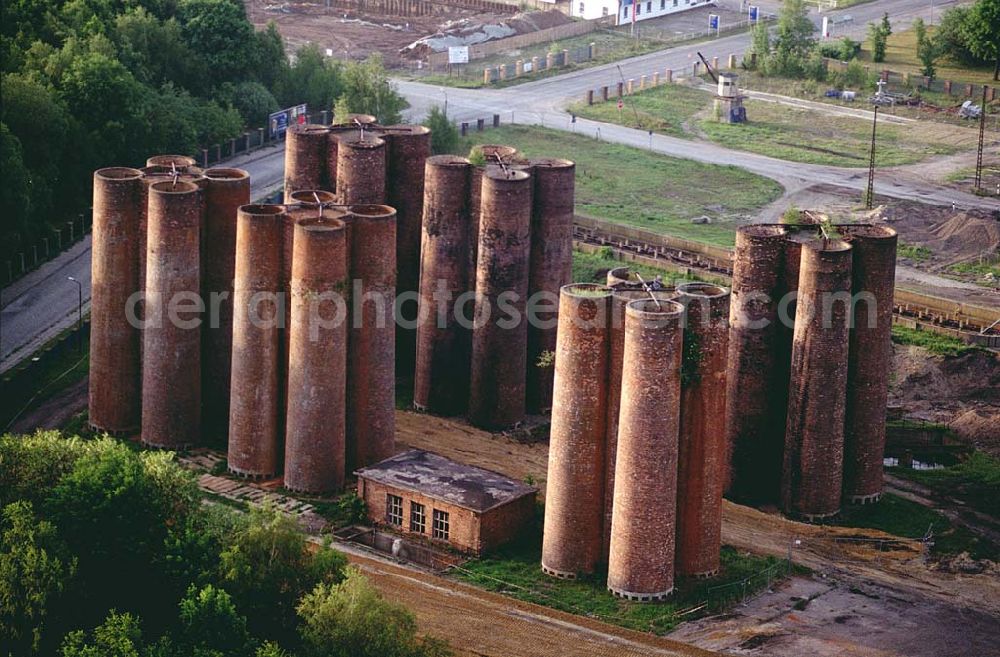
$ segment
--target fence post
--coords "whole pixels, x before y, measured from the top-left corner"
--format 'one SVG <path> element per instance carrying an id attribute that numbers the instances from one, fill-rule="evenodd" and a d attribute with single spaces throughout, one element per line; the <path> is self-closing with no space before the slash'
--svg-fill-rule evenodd
<path id="1" fill-rule="evenodd" d="M 8 283 L 13 282 L 13 264 L 11 260 L 6 261 L 7 267 L 7 272 L 8 276 L 7 279 Z"/>
<path id="2" fill-rule="evenodd" d="M 48 259 L 49 255 L 49 241 L 47 237 L 43 237 L 42 240 L 43 244 L 44 256 L 45 259 Z"/>
<path id="3" fill-rule="evenodd" d="M 208 163 L 208 149 L 203 147 L 202 152 L 202 168 L 208 168 L 209 164 Z"/>
<path id="4" fill-rule="evenodd" d="M 607 85 L 606 85 L 601 88 L 601 95 L 602 101 L 607 102 L 609 97 L 609 89 Z"/>
<path id="5" fill-rule="evenodd" d="M 655 87 L 659 85 L 660 81 L 660 76 L 658 71 L 657 71 L 652 74 L 652 86 Z"/>
<path id="6" fill-rule="evenodd" d="M 561 52 L 563 52 L 563 66 L 569 66 L 571 62 L 570 59 L 570 54 L 568 49 L 565 49 Z"/>
<path id="7" fill-rule="evenodd" d="M 639 89 L 641 90 L 646 88 L 647 82 L 647 76 L 643 74 L 640 78 Z"/>
<path id="8" fill-rule="evenodd" d="M 594 91 L 592 90 L 588 90 L 586 94 L 586 99 L 587 105 L 593 105 L 594 103 Z"/>
<path id="9" fill-rule="evenodd" d="M 248 153 L 250 149 L 250 132 L 243 132 L 244 142 L 244 153 Z"/>
<path id="10" fill-rule="evenodd" d="M 38 252 L 37 245 L 32 245 L 33 265 L 33 266 L 37 266 L 38 264 Z"/>
<path id="11" fill-rule="evenodd" d="M 945 80 L 944 83 L 944 90 L 946 94 L 951 95 L 952 91 L 952 81 L 950 80 Z"/>
<path id="12" fill-rule="evenodd" d="M 590 42 L 588 50 L 588 59 L 592 60 L 596 57 L 597 51 L 597 47 L 595 42 Z"/>
<path id="13" fill-rule="evenodd" d="M 74 225 L 72 221 L 67 222 L 70 230 L 70 243 L 74 243 Z"/>
<path id="14" fill-rule="evenodd" d="M 524 74 L 523 59 L 519 59 L 515 61 L 515 77 L 519 77 Z"/>
<path id="15" fill-rule="evenodd" d="M 463 137 L 467 135 L 469 124 L 468 122 L 462 122 L 461 124 L 461 128 L 460 132 Z"/>
<path id="16" fill-rule="evenodd" d="M 230 143 L 230 157 L 234 157 L 235 156 L 236 148 L 236 140 L 235 138 L 231 138 Z"/>
<path id="17" fill-rule="evenodd" d="M 555 53 L 549 51 L 546 56 L 546 69 L 550 69 L 554 67 L 555 63 Z"/>
<path id="18" fill-rule="evenodd" d="M 673 82 L 673 72 L 671 68 L 667 68 L 666 70 L 665 68 L 665 83 L 669 84 Z"/>
<path id="19" fill-rule="evenodd" d="M 620 99 L 623 95 L 623 82 L 619 81 L 618 83 L 617 81 L 617 95 Z"/>
<path id="20" fill-rule="evenodd" d="M 719 60 L 718 56 L 714 56 L 712 60 L 712 66 L 713 70 L 718 71 L 719 69 Z"/>
<path id="21" fill-rule="evenodd" d="M 499 67 L 499 80 L 502 81 L 506 79 L 507 75 L 507 65 L 502 63 Z"/>
<path id="22" fill-rule="evenodd" d="M 732 53 L 728 57 L 728 67 L 730 70 L 734 70 L 737 68 L 736 59 L 736 55 Z"/>
<path id="23" fill-rule="evenodd" d="M 500 126 L 500 114 L 493 114 L 493 127 L 496 127 L 495 128 Z"/>
<path id="24" fill-rule="evenodd" d="M 491 83 L 492 81 L 491 71 L 490 68 L 484 68 L 483 73 L 483 84 L 487 85 Z"/>
<path id="25" fill-rule="evenodd" d="M 537 74 L 539 70 L 539 57 L 533 56 L 531 59 L 532 73 Z"/>
<path id="26" fill-rule="evenodd" d="M 485 119 L 481 118 L 477 118 L 477 131 L 479 132 L 483 132 L 485 128 Z"/>
<path id="27" fill-rule="evenodd" d="M 259 138 L 258 145 L 262 147 L 264 144 L 265 135 L 263 126 L 262 128 L 258 128 L 259 136 Z"/>
<path id="28" fill-rule="evenodd" d="M 26 270 L 25 257 L 25 253 L 22 251 L 18 253 L 20 264 L 20 273 L 24 273 Z"/>
<path id="29" fill-rule="evenodd" d="M 634 79 L 628 79 L 627 84 L 627 93 L 628 95 L 632 95 L 634 86 Z"/>

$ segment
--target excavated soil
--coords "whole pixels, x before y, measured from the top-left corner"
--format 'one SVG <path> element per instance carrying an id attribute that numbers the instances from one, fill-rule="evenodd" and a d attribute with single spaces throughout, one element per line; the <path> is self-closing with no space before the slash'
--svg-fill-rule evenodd
<path id="1" fill-rule="evenodd" d="M 960 437 L 976 447 L 995 456 L 1000 456 L 1000 355 L 992 352 L 976 351 L 957 357 L 933 356 L 918 347 L 895 345 L 893 359 L 893 374 L 890 384 L 889 405 L 902 407 L 906 415 L 911 418 L 946 424 Z"/>

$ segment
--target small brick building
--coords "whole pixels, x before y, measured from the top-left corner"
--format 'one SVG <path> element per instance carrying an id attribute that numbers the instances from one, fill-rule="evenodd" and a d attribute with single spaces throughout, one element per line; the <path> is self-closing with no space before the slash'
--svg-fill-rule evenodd
<path id="1" fill-rule="evenodd" d="M 463 551 L 481 554 L 511 540 L 532 521 L 537 489 L 494 472 L 454 461 L 433 453 L 415 449 L 397 455 L 357 471 L 359 497 L 365 501 L 370 520 L 406 534 L 418 534 L 434 542 L 445 542 Z"/>

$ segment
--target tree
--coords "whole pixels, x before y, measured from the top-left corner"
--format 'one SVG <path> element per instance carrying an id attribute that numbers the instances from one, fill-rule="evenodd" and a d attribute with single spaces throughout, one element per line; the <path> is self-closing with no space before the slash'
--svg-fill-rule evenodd
<path id="1" fill-rule="evenodd" d="M 769 56 L 771 48 L 770 37 L 767 26 L 759 23 L 751 29 L 751 43 L 750 52 L 756 57 L 744 58 L 744 66 L 751 70 L 758 67 L 763 68 L 765 58 Z"/>
<path id="2" fill-rule="evenodd" d="M 70 556 L 52 524 L 36 517 L 31 502 L 21 501 L 4 506 L 0 526 L 0 641 L 0 654 L 36 654 L 41 650 L 44 630 L 54 601 L 63 591 L 75 572 L 76 560 Z"/>
<path id="3" fill-rule="evenodd" d="M 382 125 L 398 124 L 402 119 L 401 111 L 409 106 L 406 100 L 396 92 L 390 82 L 382 61 L 381 55 L 375 53 L 362 62 L 349 62 L 344 71 L 344 90 L 341 97 L 346 98 L 346 102 L 351 112 L 375 115 Z"/>
<path id="4" fill-rule="evenodd" d="M 839 43 L 839 58 L 843 61 L 849 61 L 855 58 L 859 49 L 859 43 L 847 36 L 844 36 Z"/>
<path id="5" fill-rule="evenodd" d="M 979 0 L 970 9 L 964 24 L 965 41 L 970 52 L 975 56 L 984 61 L 992 61 L 994 65 L 994 80 L 1000 80 L 1000 0 Z"/>
<path id="6" fill-rule="evenodd" d="M 912 25 L 915 32 L 917 40 L 917 56 L 922 65 L 922 74 L 932 79 L 936 76 L 936 69 L 935 64 L 941 53 L 941 48 L 936 40 L 927 33 L 926 26 L 922 18 L 917 18 Z"/>
<path id="7" fill-rule="evenodd" d="M 458 145 L 459 133 L 440 106 L 435 105 L 431 109 L 423 124 L 431 129 L 431 149 L 434 154 L 445 154 L 454 152 Z"/>
<path id="8" fill-rule="evenodd" d="M 805 0 L 784 0 L 783 4 L 778 16 L 775 44 L 776 50 L 783 55 L 801 58 L 806 57 L 816 43 L 812 36 L 816 28 L 808 16 L 808 10 L 805 4 Z"/>
<path id="9" fill-rule="evenodd" d="M 868 27 L 868 32 L 869 38 L 872 44 L 872 60 L 877 63 L 884 62 L 885 58 L 888 38 L 891 34 L 891 28 L 888 18 L 888 14 L 885 14 L 881 24 L 870 23 Z"/>
<path id="10" fill-rule="evenodd" d="M 935 34 L 939 40 L 942 50 L 942 54 L 948 57 L 956 63 L 971 66 L 984 63 L 970 51 L 966 42 L 965 26 L 969 15 L 970 7 L 964 6 L 958 6 L 946 10 L 943 14 Z"/>
<path id="11" fill-rule="evenodd" d="M 0 189 L 0 232 L 5 245 L 11 250 L 16 250 L 23 245 L 25 234 L 31 230 L 30 218 L 31 212 L 30 173 L 23 163 L 23 151 L 21 141 L 12 134 L 6 123 L 0 122 L 0 170 L 4 171 L 5 183 Z"/>
<path id="12" fill-rule="evenodd" d="M 359 571 L 349 567 L 345 580 L 338 584 L 319 584 L 303 598 L 298 607 L 298 613 L 302 620 L 300 631 L 304 652 L 307 657 L 444 657 L 451 654 L 446 644 L 433 639 L 417 637 L 415 619 L 404 607 L 384 600 Z"/>
<path id="13" fill-rule="evenodd" d="M 266 126 L 269 114 L 279 109 L 279 104 L 268 88 L 259 82 L 251 81 L 247 81 L 236 84 L 226 83 L 220 90 L 218 98 L 238 111 L 246 125 L 255 126 Z"/>
<path id="14" fill-rule="evenodd" d="M 81 630 L 72 632 L 65 637 L 60 652 L 61 657 L 139 657 L 142 646 L 142 634 L 139 618 L 128 613 L 120 614 L 113 610 L 101 625 L 95 628 L 88 642 L 88 634 Z"/>
<path id="15" fill-rule="evenodd" d="M 319 583 L 335 583 L 341 580 L 346 559 L 339 553 L 324 547 L 313 554 L 307 550 L 305 536 L 293 519 L 272 509 L 252 509 L 247 523 L 236 531 L 231 542 L 220 555 L 221 584 L 231 593 L 238 607 L 247 615 L 252 627 L 261 634 L 282 639 L 291 634 L 295 624 L 295 605 L 301 597 Z"/>
<path id="16" fill-rule="evenodd" d="M 245 657 L 254 651 L 255 644 L 247 628 L 247 619 L 239 614 L 229 594 L 225 591 L 209 584 L 199 590 L 193 586 L 189 588 L 186 597 L 181 600 L 179 616 L 180 628 L 178 644 L 186 654 L 203 654 L 208 653 L 222 657 Z"/>
<path id="17" fill-rule="evenodd" d="M 207 78 L 212 87 L 227 81 L 246 79 L 252 71 L 255 39 L 253 27 L 247 19 L 244 6 L 239 0 L 181 0 L 179 13 L 183 37 L 189 49 L 207 64 Z"/>

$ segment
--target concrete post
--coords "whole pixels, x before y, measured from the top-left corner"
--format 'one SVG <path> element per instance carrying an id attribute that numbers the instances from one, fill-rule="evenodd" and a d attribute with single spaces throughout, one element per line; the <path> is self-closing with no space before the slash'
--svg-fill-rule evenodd
<path id="1" fill-rule="evenodd" d="M 719 70 L 719 60 L 718 56 L 714 56 L 712 59 L 712 68 L 715 72 Z"/>
<path id="2" fill-rule="evenodd" d="M 569 50 L 565 49 L 561 52 L 563 52 L 563 66 L 569 66 L 571 64 Z"/>
<path id="3" fill-rule="evenodd" d="M 618 83 L 617 81 L 617 95 L 619 98 L 623 96 L 623 82 L 619 81 Z"/>
<path id="4" fill-rule="evenodd" d="M 609 97 L 609 89 L 607 85 L 606 85 L 601 88 L 601 97 L 602 101 L 607 102 Z"/>
<path id="5" fill-rule="evenodd" d="M 493 127 L 499 127 L 500 125 L 500 115 L 498 114 L 493 114 Z"/>
<path id="6" fill-rule="evenodd" d="M 641 90 L 646 88 L 647 82 L 647 76 L 643 74 L 640 78 L 639 89 Z"/>
<path id="7" fill-rule="evenodd" d="M 590 42 L 588 49 L 588 55 L 590 60 L 592 60 L 596 57 L 597 53 L 597 47 L 595 42 Z"/>
<path id="8" fill-rule="evenodd" d="M 537 73 L 539 69 L 539 59 L 537 56 L 533 56 L 531 60 L 532 68 L 532 73 Z"/>
<path id="9" fill-rule="evenodd" d="M 460 132 L 461 136 L 466 136 L 468 132 L 469 124 L 468 122 L 463 122 L 461 123 Z"/>
<path id="10" fill-rule="evenodd" d="M 487 67 L 483 69 L 483 83 L 489 85 L 492 80 L 491 69 Z"/>
<path id="11" fill-rule="evenodd" d="M 733 70 L 737 69 L 736 55 L 731 53 L 728 57 L 728 69 Z"/>
<path id="12" fill-rule="evenodd" d="M 659 85 L 660 81 L 660 76 L 659 72 L 654 72 L 652 75 L 652 86 L 655 87 Z"/>
<path id="13" fill-rule="evenodd" d="M 634 86 L 634 80 L 630 78 L 627 82 L 627 92 L 628 96 L 633 94 Z"/>
<path id="14" fill-rule="evenodd" d="M 515 61 L 515 77 L 519 77 L 524 74 L 523 59 L 519 59 Z"/>
<path id="15" fill-rule="evenodd" d="M 672 69 L 668 68 L 666 70 L 665 68 L 664 82 L 668 84 L 673 83 L 673 73 Z"/>
<path id="16" fill-rule="evenodd" d="M 586 94 L 586 99 L 587 105 L 593 105 L 594 103 L 594 91 L 592 90 L 588 90 Z"/>
<path id="17" fill-rule="evenodd" d="M 477 132 L 483 132 L 485 128 L 485 119 L 483 118 L 478 118 L 477 121 L 477 127 L 476 125 Z"/>
<path id="18" fill-rule="evenodd" d="M 555 63 L 555 53 L 549 52 L 546 56 L 546 69 L 550 69 L 554 67 Z"/>

